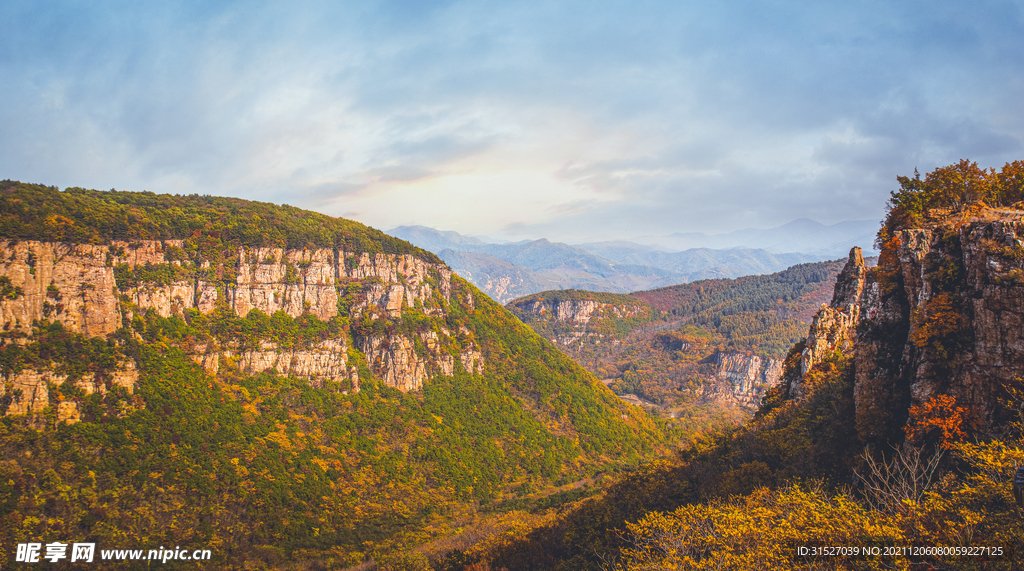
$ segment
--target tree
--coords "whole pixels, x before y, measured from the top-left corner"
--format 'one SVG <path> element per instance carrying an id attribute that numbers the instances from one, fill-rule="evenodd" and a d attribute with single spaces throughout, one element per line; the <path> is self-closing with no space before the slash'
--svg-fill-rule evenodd
<path id="1" fill-rule="evenodd" d="M 996 176 L 995 193 L 995 199 L 997 204 L 1004 205 L 1010 205 L 1024 200 L 1024 161 L 1018 160 L 1011 163 L 1006 163 L 1001 170 Z"/>
<path id="2" fill-rule="evenodd" d="M 993 190 L 996 177 L 994 168 L 986 170 L 979 168 L 976 162 L 971 162 L 965 159 L 953 165 L 938 168 L 925 176 L 925 185 L 931 190 L 931 194 L 938 206 L 950 207 L 955 211 L 961 211 L 970 204 L 981 201 L 991 202 L 994 197 Z"/>

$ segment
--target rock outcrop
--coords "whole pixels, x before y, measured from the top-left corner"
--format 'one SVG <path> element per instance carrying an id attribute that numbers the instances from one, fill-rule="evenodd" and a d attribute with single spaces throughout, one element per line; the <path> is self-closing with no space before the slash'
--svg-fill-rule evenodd
<path id="1" fill-rule="evenodd" d="M 29 330 L 33 321 L 44 318 L 62 322 L 69 330 L 92 336 L 110 334 L 122 325 L 119 294 L 127 295 L 131 303 L 142 310 L 153 309 L 165 317 L 192 308 L 208 313 L 220 299 L 242 317 L 255 309 L 270 315 L 280 310 L 295 318 L 307 312 L 325 321 L 338 314 L 339 288 L 352 281 L 366 282 L 360 302 L 352 307 L 357 314 L 372 306 L 384 309 L 391 318 L 399 316 L 403 307 L 413 307 L 417 301 L 435 311 L 440 311 L 431 298 L 436 291 L 446 301 L 450 300 L 451 271 L 441 264 L 430 264 L 410 255 L 354 253 L 329 250 L 244 249 L 238 254 L 235 284 L 218 292 L 218 283 L 201 277 L 117 287 L 114 269 L 121 264 L 130 269 L 171 264 L 182 268 L 182 261 L 165 261 L 165 247 L 182 245 L 178 240 L 131 243 L 115 242 L 110 246 L 22 241 L 0 242 L 0 270 L 24 295 L 0 301 L 0 318 L 7 328 Z"/>
<path id="2" fill-rule="evenodd" d="M 50 396 L 50 387 L 60 385 L 67 381 L 67 376 L 50 370 L 23 369 L 19 371 L 4 374 L 0 383 L 0 403 L 6 404 L 6 414 L 24 414 L 39 413 L 56 402 Z M 138 378 L 138 372 L 132 360 L 126 360 L 118 363 L 117 368 L 101 380 L 96 377 L 88 377 L 76 380 L 75 385 L 87 395 L 98 393 L 102 394 L 114 387 L 125 388 L 129 393 L 133 392 Z M 77 402 L 56 400 L 58 420 L 73 423 L 79 421 L 80 413 Z"/>
<path id="3" fill-rule="evenodd" d="M 113 268 L 107 261 L 109 251 L 107 246 L 80 244 L 0 241 L 0 274 L 8 277 L 14 287 L 19 288 L 22 294 L 12 299 L 0 299 L 0 319 L 5 330 L 30 330 L 33 321 L 45 318 L 62 322 L 68 329 L 88 335 L 108 335 L 121 326 L 120 306 L 116 290 Z"/>
<path id="4" fill-rule="evenodd" d="M 732 396 L 740 405 L 758 407 L 764 393 L 769 389 L 777 385 L 781 381 L 783 369 L 783 361 L 776 359 L 767 359 L 754 354 L 717 352 L 707 359 L 716 367 L 716 378 L 731 388 Z"/>
<path id="5" fill-rule="evenodd" d="M 508 303 L 508 308 L 556 345 L 564 347 L 578 347 L 587 343 L 616 342 L 611 333 L 615 328 L 611 323 L 628 319 L 645 319 L 651 315 L 651 310 L 646 304 L 623 296 L 618 296 L 629 301 L 608 302 L 585 298 L 545 298 L 528 297 Z M 537 327 L 543 323 L 545 327 Z"/>
<path id="6" fill-rule="evenodd" d="M 399 323 L 406 312 L 443 319 L 452 300 L 452 272 L 443 264 L 429 263 L 410 254 L 365 253 L 326 249 L 239 248 L 237 256 L 215 267 L 180 260 L 181 240 L 126 242 L 99 245 L 7 240 L 0 242 L 0 274 L 8 279 L 13 293 L 0 300 L 0 325 L 9 336 L 30 333 L 36 320 L 59 322 L 69 331 L 87 336 L 110 336 L 136 316 L 151 310 L 163 317 L 182 316 L 189 310 L 209 313 L 222 306 L 242 318 L 257 310 L 269 316 L 281 311 L 291 317 L 312 316 L 326 323 L 343 311 L 352 324 L 363 320 Z M 467 332 L 400 330 L 390 326 L 330 339 L 313 347 L 284 347 L 264 340 L 256 348 L 240 343 L 196 343 L 184 348 L 213 375 L 226 365 L 250 374 L 269 370 L 305 378 L 318 385 L 328 380 L 348 382 L 353 390 L 358 390 L 358 369 L 351 352 L 362 352 L 371 372 L 385 383 L 401 390 L 415 390 L 433 374 L 452 375 L 457 365 L 472 373 L 483 373 L 483 356 Z M 0 398 L 8 398 L 8 413 L 38 412 L 52 403 L 46 386 L 64 382 L 50 371 L 21 370 L 5 376 Z M 131 388 L 138 376 L 132 365 L 126 364 L 114 372 L 116 384 Z M 76 380 L 87 393 L 102 389 L 89 379 Z M 61 414 L 69 419 L 77 418 L 75 411 L 65 410 Z M 457 334 L 463 343 L 449 342 Z"/>
<path id="7" fill-rule="evenodd" d="M 569 299 L 565 300 L 555 299 L 529 300 L 515 304 L 520 310 L 561 322 L 567 322 L 577 325 L 586 325 L 597 310 L 601 308 L 610 308 L 618 314 L 626 312 L 635 313 L 639 311 L 639 304 L 634 308 L 624 309 L 612 304 L 602 303 L 589 299 Z"/>
<path id="8" fill-rule="evenodd" d="M 814 365 L 835 352 L 848 353 L 853 350 L 861 314 L 861 303 L 868 272 L 860 247 L 853 247 L 850 253 L 846 265 L 837 277 L 833 298 L 830 304 L 823 304 L 814 318 L 808 332 L 800 358 L 799 374 L 788 379 L 790 395 L 799 398 L 803 394 L 801 379 Z"/>
<path id="9" fill-rule="evenodd" d="M 314 386 L 322 386 L 323 381 L 348 379 L 354 388 L 358 389 L 358 371 L 347 362 L 348 345 L 345 339 L 329 339 L 315 347 L 303 349 L 283 350 L 275 343 L 263 342 L 259 349 L 238 351 L 227 349 L 220 352 L 201 351 L 193 355 L 193 359 L 204 366 L 211 374 L 218 372 L 222 358 L 226 360 L 230 359 L 241 371 L 250 374 L 273 370 L 282 374 L 308 378 Z"/>
<path id="10" fill-rule="evenodd" d="M 879 437 L 894 429 L 892 418 L 901 423 L 907 407 L 924 403 L 937 393 L 953 396 L 958 404 L 967 407 L 989 430 L 996 430 L 1008 420 L 998 401 L 1006 395 L 1006 389 L 1019 384 L 1024 372 L 1024 228 L 1018 213 L 1004 219 L 967 221 L 961 224 L 901 231 L 896 259 L 869 275 L 862 302 L 865 314 L 858 331 L 859 340 L 856 352 L 856 401 L 859 427 L 865 436 Z"/>
<path id="11" fill-rule="evenodd" d="M 801 357 L 800 374 L 786 380 L 792 398 L 801 396 L 800 377 L 827 354 L 838 350 L 854 358 L 854 392 L 858 429 L 863 439 L 889 438 L 901 432 L 910 407 L 923 404 L 937 394 L 949 395 L 974 415 L 985 429 L 997 433 L 1008 419 L 999 402 L 1009 387 L 1019 386 L 1024 373 L 1024 224 L 1021 211 L 975 210 L 972 218 L 946 220 L 927 227 L 901 230 L 877 267 L 867 271 L 856 247 L 837 282 L 834 299 L 814 319 Z"/>

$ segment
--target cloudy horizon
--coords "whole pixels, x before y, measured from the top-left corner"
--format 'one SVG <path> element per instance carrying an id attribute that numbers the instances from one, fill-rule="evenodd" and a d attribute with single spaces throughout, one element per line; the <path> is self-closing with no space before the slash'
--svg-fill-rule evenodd
<path id="1" fill-rule="evenodd" d="M 896 178 L 968 158 L 990 168 L 1024 157 L 1024 2 L 720 3 L 444 2 L 310 3 L 36 3 L 17 0 L 0 6 L 8 30 L 0 40 L 3 104 L 0 108 L 0 178 L 61 186 L 223 195 L 290 204 L 356 220 L 383 229 L 412 224 L 509 240 L 540 238 L 576 242 L 689 232 L 718 234 L 746 228 L 770 228 L 804 217 L 827 225 L 848 220 L 880 219 Z"/>

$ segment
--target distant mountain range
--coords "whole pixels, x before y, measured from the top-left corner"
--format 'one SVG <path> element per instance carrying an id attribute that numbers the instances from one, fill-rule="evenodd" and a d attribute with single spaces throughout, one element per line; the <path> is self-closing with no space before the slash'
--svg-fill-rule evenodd
<path id="1" fill-rule="evenodd" d="M 572 245 L 541 239 L 507 243 L 495 243 L 449 231 L 441 231 L 422 226 L 400 226 L 387 232 L 437 254 L 457 273 L 501 303 L 537 292 L 556 289 L 576 289 L 621 293 L 669 286 L 704 279 L 770 274 L 797 264 L 844 257 L 852 245 L 861 245 L 869 254 L 878 223 L 866 221 L 853 221 L 827 226 L 804 218 L 776 228 L 765 230 L 748 229 L 714 236 L 692 233 L 645 238 L 648 244 L 620 241 L 601 242 Z M 779 249 L 792 247 L 784 252 Z"/>
<path id="2" fill-rule="evenodd" d="M 670 251 L 677 251 L 695 248 L 705 248 L 720 249 L 741 247 L 762 248 L 771 252 L 799 252 L 826 259 L 838 259 L 847 255 L 851 247 L 860 246 L 866 255 L 877 255 L 872 243 L 881 224 L 876 220 L 859 220 L 847 221 L 828 226 L 806 218 L 801 218 L 780 226 L 768 229 L 743 229 L 728 233 L 710 235 L 702 233 L 676 233 L 665 236 L 649 236 L 638 238 L 636 242 Z"/>

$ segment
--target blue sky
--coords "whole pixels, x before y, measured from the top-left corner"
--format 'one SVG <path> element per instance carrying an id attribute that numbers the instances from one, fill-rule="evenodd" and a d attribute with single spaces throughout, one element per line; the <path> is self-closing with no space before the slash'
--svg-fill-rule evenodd
<path id="1" fill-rule="evenodd" d="M 237 196 L 305 207 L 383 228 L 412 223 L 509 239 L 538 238 L 579 241 L 694 231 L 717 233 L 748 227 L 772 227 L 804 216 L 827 224 L 852 219 L 880 219 L 896 177 L 968 158 L 995 167 L 1024 156 L 1024 1 L 986 2 L 495 2 L 27 2 L 7 0 L 0 5 L 5 32 L 0 39 L 0 177 L 51 185 Z"/>

